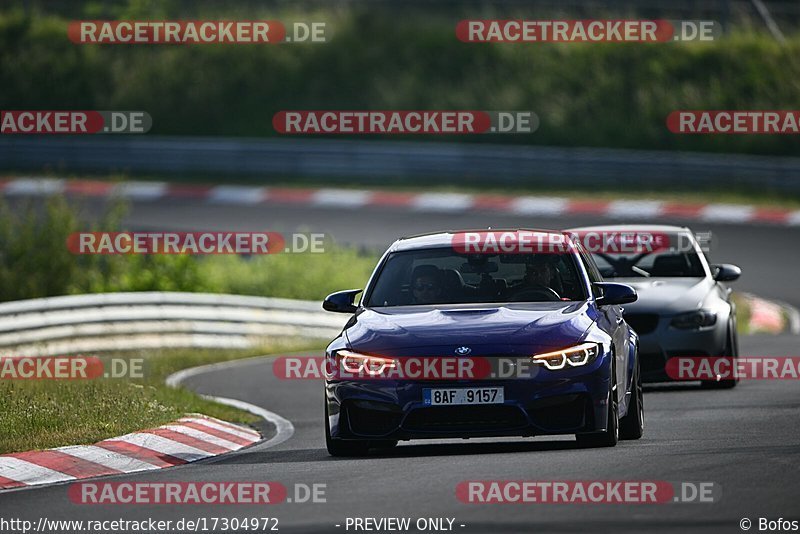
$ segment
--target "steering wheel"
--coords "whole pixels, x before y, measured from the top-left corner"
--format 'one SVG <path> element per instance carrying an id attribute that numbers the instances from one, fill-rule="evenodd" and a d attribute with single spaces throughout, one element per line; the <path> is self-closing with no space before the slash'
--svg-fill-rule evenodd
<path id="1" fill-rule="evenodd" d="M 560 301 L 561 299 L 560 295 L 554 290 L 548 287 L 543 286 L 538 288 L 526 289 L 512 296 L 511 300 L 512 302 L 537 301 Z"/>

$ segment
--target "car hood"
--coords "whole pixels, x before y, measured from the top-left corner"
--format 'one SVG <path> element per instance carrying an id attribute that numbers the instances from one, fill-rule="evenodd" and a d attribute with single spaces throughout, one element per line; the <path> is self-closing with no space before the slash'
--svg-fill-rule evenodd
<path id="1" fill-rule="evenodd" d="M 501 305 L 470 305 L 386 307 L 368 309 L 359 314 L 345 332 L 350 348 L 368 353 L 392 356 L 412 356 L 453 355 L 456 348 L 464 346 L 471 348 L 470 356 L 528 354 L 532 351 L 552 350 L 580 341 L 593 322 L 594 309 L 585 302 L 517 303 Z"/>
<path id="2" fill-rule="evenodd" d="M 643 313 L 657 313 L 662 315 L 675 314 L 692 310 L 699 308 L 713 287 L 714 282 L 706 278 L 615 278 L 614 281 L 630 285 L 637 291 L 638 297 L 636 302 L 624 305 L 626 312 Z"/>

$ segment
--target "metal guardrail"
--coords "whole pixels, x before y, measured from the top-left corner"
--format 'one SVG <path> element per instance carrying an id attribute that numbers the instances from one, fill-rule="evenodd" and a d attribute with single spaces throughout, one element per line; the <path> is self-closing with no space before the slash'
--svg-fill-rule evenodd
<path id="1" fill-rule="evenodd" d="M 792 193 L 800 192 L 800 158 L 725 154 L 586 148 L 573 148 L 433 142 L 321 139 L 258 139 L 183 137 L 126 137 L 94 136 L 88 137 L 2 136 L 0 140 L 0 170 L 54 170 L 60 172 L 75 172 L 185 174 L 227 176 L 287 177 L 300 176 L 352 182 L 354 178 L 367 185 L 384 185 L 392 180 L 416 179 L 428 183 L 552 186 L 561 187 L 565 184 L 595 187 L 599 184 L 622 186 L 646 184 L 650 186 L 730 187 L 735 185 Z"/>
<path id="2" fill-rule="evenodd" d="M 330 339 L 339 333 L 348 318 L 342 315 L 323 312 L 320 302 L 220 294 L 167 292 L 133 292 L 52 297 L 0 303 L 0 355 L 41 356 L 96 352 L 184 347 L 197 348 L 252 348 L 276 336 L 312 339 Z M 789 322 L 787 330 L 794 333 L 800 332 L 800 314 L 791 306 L 780 304 L 787 312 Z"/>
<path id="3" fill-rule="evenodd" d="M 346 321 L 345 317 L 324 312 L 319 302 L 245 296 L 170 292 L 136 292 L 69 296 L 33 299 L 0 304 L 0 353 L 11 355 L 39 356 L 115 350 L 132 350 L 171 347 L 202 347 L 245 348 L 257 346 L 267 338 L 276 336 L 314 338 L 331 338 L 339 332 Z"/>

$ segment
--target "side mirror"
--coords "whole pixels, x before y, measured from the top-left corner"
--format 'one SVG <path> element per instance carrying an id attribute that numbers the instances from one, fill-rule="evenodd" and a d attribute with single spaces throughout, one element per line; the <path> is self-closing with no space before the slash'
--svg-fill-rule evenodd
<path id="1" fill-rule="evenodd" d="M 592 284 L 601 290 L 601 295 L 595 299 L 598 306 L 613 305 L 620 305 L 634 302 L 638 299 L 638 295 L 633 287 L 625 284 L 608 282 L 599 282 Z"/>
<path id="2" fill-rule="evenodd" d="M 741 275 L 741 270 L 738 266 L 731 264 L 717 264 L 711 266 L 712 273 L 714 280 L 722 282 L 723 281 L 736 281 Z"/>
<path id="3" fill-rule="evenodd" d="M 363 291 L 360 289 L 352 289 L 333 293 L 327 296 L 323 302 L 322 306 L 324 310 L 334 312 L 354 314 L 358 308 L 354 303 L 355 297 Z"/>

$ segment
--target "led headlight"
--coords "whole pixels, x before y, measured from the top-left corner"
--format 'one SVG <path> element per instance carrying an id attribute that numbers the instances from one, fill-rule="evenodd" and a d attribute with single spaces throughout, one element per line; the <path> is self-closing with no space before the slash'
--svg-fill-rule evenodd
<path id="1" fill-rule="evenodd" d="M 600 345 L 595 343 L 584 343 L 579 345 L 552 352 L 538 354 L 531 356 L 532 362 L 544 365 L 547 369 L 554 370 L 562 369 L 568 366 L 575 367 L 586 365 L 594 360 L 598 355 L 600 351 Z"/>
<path id="2" fill-rule="evenodd" d="M 717 317 L 714 312 L 707 310 L 698 310 L 687 313 L 685 313 L 674 316 L 670 324 L 674 327 L 680 329 L 693 329 L 715 325 Z"/>
<path id="3" fill-rule="evenodd" d="M 380 376 L 390 369 L 396 369 L 397 363 L 394 359 L 368 355 L 361 354 L 347 350 L 339 350 L 336 354 L 342 369 L 352 374 L 360 374 L 365 373 L 371 376 Z"/>

